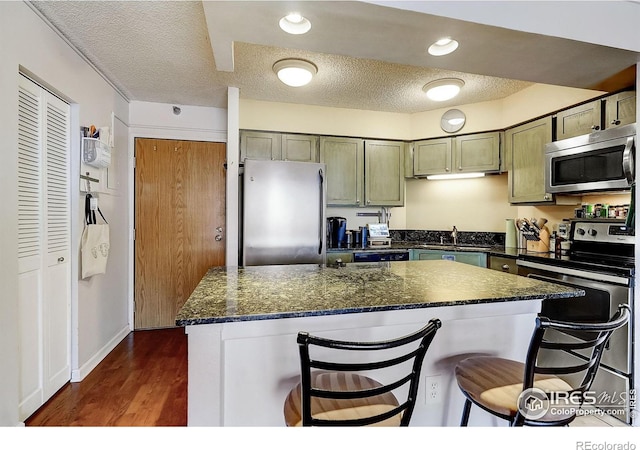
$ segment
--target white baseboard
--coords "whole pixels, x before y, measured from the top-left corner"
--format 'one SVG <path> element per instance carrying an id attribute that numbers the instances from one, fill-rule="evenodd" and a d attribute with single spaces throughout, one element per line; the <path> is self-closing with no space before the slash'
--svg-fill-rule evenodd
<path id="1" fill-rule="evenodd" d="M 71 382 L 80 382 L 117 346 L 131 331 L 129 324 L 122 329 L 92 357 L 78 369 L 72 370 L 71 375 Z"/>

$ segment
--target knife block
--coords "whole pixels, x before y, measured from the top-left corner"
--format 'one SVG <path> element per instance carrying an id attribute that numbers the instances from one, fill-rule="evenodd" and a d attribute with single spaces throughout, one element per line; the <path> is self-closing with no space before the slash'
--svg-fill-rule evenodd
<path id="1" fill-rule="evenodd" d="M 527 252 L 547 253 L 551 251 L 549 247 L 550 243 L 550 233 L 548 227 L 543 226 L 539 234 L 539 240 L 534 241 L 529 239 L 527 242 Z"/>

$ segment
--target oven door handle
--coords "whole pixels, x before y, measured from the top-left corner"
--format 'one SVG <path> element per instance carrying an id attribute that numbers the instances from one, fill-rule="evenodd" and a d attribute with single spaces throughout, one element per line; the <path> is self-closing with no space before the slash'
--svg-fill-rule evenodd
<path id="1" fill-rule="evenodd" d="M 629 184 L 632 184 L 635 180 L 635 158 L 634 137 L 628 137 L 626 145 L 623 154 L 623 162 L 622 160 L 624 174 Z"/>
<path id="2" fill-rule="evenodd" d="M 620 276 L 592 272 L 563 267 L 552 266 L 550 265 L 521 260 L 517 260 L 517 265 L 519 266 L 531 268 L 553 273 L 578 277 L 595 281 L 616 283 L 626 286 L 630 286 L 630 279 Z"/>

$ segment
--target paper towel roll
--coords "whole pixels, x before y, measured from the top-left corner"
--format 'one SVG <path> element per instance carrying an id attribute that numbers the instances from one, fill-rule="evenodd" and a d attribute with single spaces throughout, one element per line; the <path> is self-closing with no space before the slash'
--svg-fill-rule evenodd
<path id="1" fill-rule="evenodd" d="M 517 234 L 514 219 L 506 219 L 506 230 L 505 247 L 510 247 L 517 248 Z"/>

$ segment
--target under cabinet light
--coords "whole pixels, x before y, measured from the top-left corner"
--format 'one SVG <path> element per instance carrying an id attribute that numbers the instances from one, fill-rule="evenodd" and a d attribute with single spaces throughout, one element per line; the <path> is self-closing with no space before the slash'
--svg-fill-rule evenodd
<path id="1" fill-rule="evenodd" d="M 478 172 L 476 173 L 472 173 L 446 174 L 432 175 L 426 176 L 427 180 L 441 180 L 460 179 L 477 178 L 484 177 L 485 173 Z"/>

